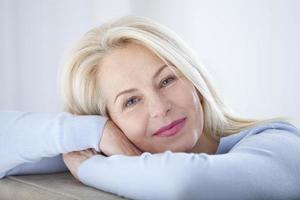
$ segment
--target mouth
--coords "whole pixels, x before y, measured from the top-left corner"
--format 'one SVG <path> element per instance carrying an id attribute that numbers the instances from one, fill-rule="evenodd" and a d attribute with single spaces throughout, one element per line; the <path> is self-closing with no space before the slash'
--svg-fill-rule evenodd
<path id="1" fill-rule="evenodd" d="M 178 120 L 176 120 L 168 125 L 160 128 L 159 130 L 154 133 L 154 136 L 167 137 L 175 135 L 184 127 L 186 121 L 186 117 L 182 118 Z"/>

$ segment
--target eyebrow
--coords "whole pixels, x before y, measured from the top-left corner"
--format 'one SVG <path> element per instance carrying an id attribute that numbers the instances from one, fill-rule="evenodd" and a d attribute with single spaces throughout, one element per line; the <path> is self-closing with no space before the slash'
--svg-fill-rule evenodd
<path id="1" fill-rule="evenodd" d="M 117 95 L 116 96 L 114 102 L 115 103 L 118 97 L 126 93 L 128 93 L 138 90 L 134 88 L 130 88 L 132 89 L 128 89 L 121 92 Z M 164 64 L 164 65 L 160 67 L 161 68 L 157 70 L 153 76 L 152 80 L 153 79 L 159 75 L 163 70 L 164 69 L 169 66 L 168 64 Z"/>

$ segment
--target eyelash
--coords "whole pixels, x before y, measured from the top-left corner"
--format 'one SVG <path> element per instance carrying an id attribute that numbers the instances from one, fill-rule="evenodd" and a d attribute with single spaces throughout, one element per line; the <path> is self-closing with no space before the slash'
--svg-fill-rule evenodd
<path id="1" fill-rule="evenodd" d="M 131 106 L 135 104 L 128 105 L 130 106 L 127 105 L 129 101 L 136 99 L 138 98 L 135 97 L 131 97 L 127 100 L 126 100 L 123 107 L 126 108 Z M 168 76 L 167 78 L 163 79 L 160 83 L 161 86 L 163 82 L 167 80 L 172 79 L 172 81 L 176 80 L 176 77 L 174 76 Z"/>

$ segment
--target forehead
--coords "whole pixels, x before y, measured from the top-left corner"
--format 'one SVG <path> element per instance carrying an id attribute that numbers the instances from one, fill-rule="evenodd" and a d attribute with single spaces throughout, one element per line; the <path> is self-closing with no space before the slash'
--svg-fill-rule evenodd
<path id="1" fill-rule="evenodd" d="M 108 74 L 112 74 L 116 75 L 118 74 L 125 75 L 129 75 L 135 73 L 142 75 L 143 71 L 147 70 L 147 72 L 154 71 L 157 64 L 161 64 L 164 62 L 160 58 L 151 51 L 145 47 L 135 43 L 131 43 L 121 48 L 115 49 L 104 58 L 101 65 L 101 69 L 103 73 Z"/>
<path id="2" fill-rule="evenodd" d="M 159 57 L 152 52 L 146 48 L 140 45 L 132 43 L 134 44 L 129 44 L 123 48 L 115 49 L 104 58 L 100 66 L 100 72 L 99 77 L 100 87 L 103 92 L 105 97 L 112 98 L 118 92 L 124 89 L 128 89 L 134 87 L 140 87 L 149 84 L 151 79 L 153 75 L 161 66 L 165 64 Z"/>

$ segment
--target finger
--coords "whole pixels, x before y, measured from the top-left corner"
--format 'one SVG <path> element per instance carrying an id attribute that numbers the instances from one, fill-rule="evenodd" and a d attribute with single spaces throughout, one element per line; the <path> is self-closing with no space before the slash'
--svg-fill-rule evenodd
<path id="1" fill-rule="evenodd" d="M 93 149 L 86 149 L 88 150 L 84 150 L 80 151 L 80 153 L 81 155 L 86 157 L 90 157 L 96 154 L 91 150 Z"/>
<path id="2" fill-rule="evenodd" d="M 92 155 L 97 155 L 98 153 L 95 149 L 91 148 L 90 150 L 89 148 L 89 154 Z"/>

